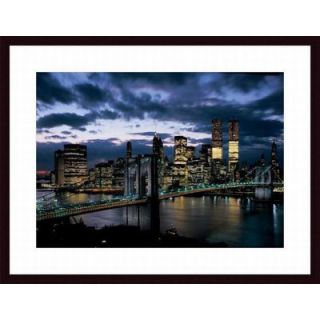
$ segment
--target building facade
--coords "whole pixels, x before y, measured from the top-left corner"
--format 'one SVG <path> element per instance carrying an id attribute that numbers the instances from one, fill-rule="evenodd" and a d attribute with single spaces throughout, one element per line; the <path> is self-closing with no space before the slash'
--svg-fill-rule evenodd
<path id="1" fill-rule="evenodd" d="M 114 162 L 111 160 L 106 162 L 100 163 L 95 166 L 95 186 L 99 188 L 107 188 L 111 189 L 113 185 L 113 166 Z"/>
<path id="2" fill-rule="evenodd" d="M 55 169 L 56 183 L 58 186 L 67 185 L 81 184 L 88 180 L 87 155 L 87 148 L 85 145 L 75 144 L 64 144 L 64 150 L 57 150 L 55 153 Z"/>
<path id="3" fill-rule="evenodd" d="M 174 139 L 174 164 L 181 165 L 186 165 L 188 159 L 187 156 L 187 138 L 183 136 L 175 136 Z"/>
<path id="4" fill-rule="evenodd" d="M 212 179 L 213 181 L 217 181 L 221 179 L 221 168 L 223 161 L 223 146 L 222 125 L 222 121 L 218 119 L 214 119 L 213 121 L 212 119 L 212 150 L 211 154 L 212 158 Z"/>
<path id="5" fill-rule="evenodd" d="M 237 167 L 239 160 L 239 121 L 235 120 L 231 120 L 230 122 L 229 120 L 229 136 L 228 157 L 228 171 L 231 176 L 233 176 L 235 168 Z"/>

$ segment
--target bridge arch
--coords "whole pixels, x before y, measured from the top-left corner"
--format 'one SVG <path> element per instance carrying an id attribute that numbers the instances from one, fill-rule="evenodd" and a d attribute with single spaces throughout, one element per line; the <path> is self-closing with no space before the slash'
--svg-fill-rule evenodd
<path id="1" fill-rule="evenodd" d="M 140 155 L 126 159 L 125 176 L 125 196 L 134 195 L 140 198 L 145 197 L 151 197 L 158 196 L 158 186 L 157 179 L 158 181 L 157 166 L 157 159 L 155 155 L 151 154 L 152 155 Z"/>

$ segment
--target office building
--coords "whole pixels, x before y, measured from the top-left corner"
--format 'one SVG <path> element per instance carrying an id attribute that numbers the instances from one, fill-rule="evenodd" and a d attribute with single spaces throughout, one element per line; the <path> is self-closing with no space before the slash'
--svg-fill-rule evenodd
<path id="1" fill-rule="evenodd" d="M 239 121 L 235 120 L 231 120 L 230 122 L 229 120 L 229 137 L 228 158 L 228 170 L 231 175 L 232 176 L 235 169 L 239 161 Z"/>
<path id="2" fill-rule="evenodd" d="M 69 185 L 77 184 L 81 184 L 85 182 L 88 178 L 87 157 L 87 148 L 85 145 L 75 144 L 66 144 L 63 151 L 64 165 L 64 184 Z"/>
<path id="3" fill-rule="evenodd" d="M 175 136 L 174 139 L 174 164 L 181 165 L 186 165 L 187 159 L 188 161 L 187 154 L 187 138 L 183 136 Z"/>

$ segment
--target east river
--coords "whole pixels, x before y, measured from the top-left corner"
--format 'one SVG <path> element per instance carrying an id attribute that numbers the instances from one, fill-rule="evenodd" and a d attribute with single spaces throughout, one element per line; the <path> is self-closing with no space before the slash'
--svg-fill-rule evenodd
<path id="1" fill-rule="evenodd" d="M 179 197 L 160 201 L 160 232 L 164 233 L 169 229 L 174 227 L 180 236 L 197 239 L 209 243 L 225 243 L 230 247 L 283 247 L 283 202 L 270 202 L 262 203 L 256 202 L 248 197 L 242 198 L 227 196 L 210 195 L 206 196 Z M 85 225 L 99 229 L 105 226 L 127 225 L 137 225 L 143 230 L 150 228 L 150 205 L 143 205 L 124 208 L 112 209 L 76 216 L 71 219 L 71 223 L 82 221 Z M 81 193 L 75 194 L 66 193 L 57 197 L 57 201 L 61 203 L 78 203 L 93 200 L 110 198 L 110 195 Z"/>

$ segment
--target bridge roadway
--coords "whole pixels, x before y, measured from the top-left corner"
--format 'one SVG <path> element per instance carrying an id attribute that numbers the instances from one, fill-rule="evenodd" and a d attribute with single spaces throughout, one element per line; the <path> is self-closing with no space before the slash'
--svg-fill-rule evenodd
<path id="1" fill-rule="evenodd" d="M 141 199 L 125 199 L 117 201 L 112 202 L 94 203 L 87 202 L 85 203 L 81 203 L 75 206 L 63 207 L 52 208 L 46 209 L 37 209 L 37 221 L 41 221 L 77 215 L 89 213 L 99 211 L 116 208 L 145 204 L 149 200 L 146 198 Z"/>
<path id="2" fill-rule="evenodd" d="M 118 197 L 111 200 L 96 202 L 87 202 L 63 207 L 55 206 L 41 206 L 41 202 L 37 203 L 37 221 L 41 221 L 64 217 L 69 216 L 73 216 L 93 212 L 110 209 L 131 206 L 144 204 L 148 202 L 148 198 L 146 197 L 142 199 L 132 196 L 121 198 Z M 266 183 L 250 182 L 241 182 L 237 183 L 220 184 L 192 186 L 179 189 L 174 192 L 160 192 L 159 196 L 159 200 L 188 195 L 207 192 L 211 192 L 217 190 L 221 190 L 250 187 L 266 186 Z M 279 183 L 274 185 L 274 187 L 280 187 L 284 184 Z"/>

